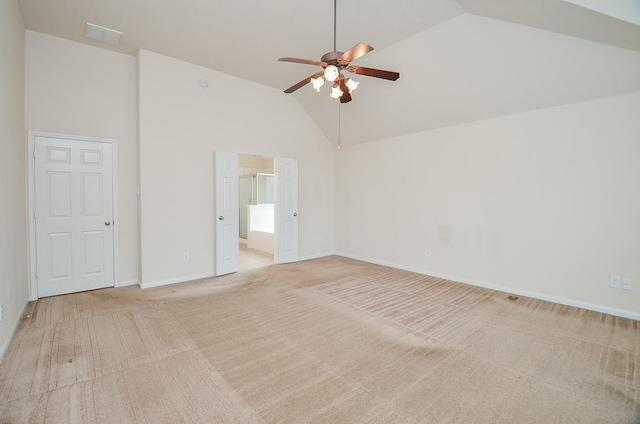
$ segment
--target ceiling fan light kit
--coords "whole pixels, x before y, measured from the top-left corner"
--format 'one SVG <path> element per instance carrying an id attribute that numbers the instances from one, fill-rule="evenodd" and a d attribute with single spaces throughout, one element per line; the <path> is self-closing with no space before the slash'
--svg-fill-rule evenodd
<path id="1" fill-rule="evenodd" d="M 330 97 L 335 98 L 339 98 L 341 103 L 346 103 L 352 100 L 351 94 L 357 87 L 360 83 L 350 78 L 345 79 L 341 71 L 346 71 L 351 73 L 394 81 L 399 78 L 399 73 L 397 72 L 359 66 L 349 64 L 373 50 L 372 46 L 362 43 L 358 43 L 346 52 L 342 52 L 336 51 L 336 0 L 334 0 L 334 51 L 326 53 L 321 57 L 320 61 L 287 57 L 278 58 L 278 61 L 306 64 L 321 66 L 324 70 L 311 75 L 283 91 L 286 93 L 292 93 L 308 83 L 310 83 L 315 91 L 319 92 L 325 81 L 333 83 Z"/>
<path id="2" fill-rule="evenodd" d="M 329 82 L 334 82 L 340 73 L 338 69 L 335 65 L 327 65 L 324 71 L 324 78 Z"/>

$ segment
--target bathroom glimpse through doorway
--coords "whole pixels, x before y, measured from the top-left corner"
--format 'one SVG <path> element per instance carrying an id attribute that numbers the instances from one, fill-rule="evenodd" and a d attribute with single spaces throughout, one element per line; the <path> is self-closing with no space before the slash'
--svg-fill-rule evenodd
<path id="1" fill-rule="evenodd" d="M 239 214 L 239 271 L 267 266 L 274 263 L 274 239 L 275 235 L 274 194 L 274 160 L 270 157 L 256 155 L 238 154 L 239 174 L 238 188 Z"/>

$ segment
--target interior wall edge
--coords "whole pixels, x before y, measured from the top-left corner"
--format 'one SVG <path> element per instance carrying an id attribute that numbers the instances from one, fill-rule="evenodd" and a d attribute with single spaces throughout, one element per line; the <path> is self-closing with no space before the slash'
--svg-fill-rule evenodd
<path id="1" fill-rule="evenodd" d="M 5 340 L 0 351 L 0 363 L 2 363 L 10 345 L 17 330 L 24 316 L 29 301 L 28 296 L 24 302 L 21 308 L 20 307 L 20 312 L 17 316 L 6 339 Z"/>

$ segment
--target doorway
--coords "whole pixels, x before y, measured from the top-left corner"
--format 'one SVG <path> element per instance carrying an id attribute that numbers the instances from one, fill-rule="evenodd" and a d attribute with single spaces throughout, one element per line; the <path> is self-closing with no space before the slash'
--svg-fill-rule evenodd
<path id="1" fill-rule="evenodd" d="M 239 270 L 245 270 L 268 266 L 274 263 L 275 228 L 274 203 L 274 158 L 256 155 L 238 154 L 239 168 L 238 196 L 239 206 Z"/>
<path id="2" fill-rule="evenodd" d="M 219 276 L 239 271 L 240 242 L 239 237 L 239 179 L 240 173 L 239 154 L 231 151 L 215 150 L 215 241 L 216 245 L 215 262 L 215 275 Z M 271 241 L 263 244 L 272 246 L 273 263 L 284 264 L 298 261 L 298 163 L 297 159 L 277 157 L 273 161 L 274 174 L 273 183 L 273 205 L 255 205 L 265 207 L 270 206 L 273 210 L 273 217 L 268 221 L 274 221 Z M 252 241 L 253 233 L 249 227 L 247 233 L 247 247 L 252 249 Z"/>

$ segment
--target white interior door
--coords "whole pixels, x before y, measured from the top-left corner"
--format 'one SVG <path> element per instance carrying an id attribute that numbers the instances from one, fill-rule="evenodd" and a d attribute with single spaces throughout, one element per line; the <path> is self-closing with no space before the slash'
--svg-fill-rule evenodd
<path id="1" fill-rule="evenodd" d="M 238 153 L 223 151 L 216 151 L 215 164 L 215 191 L 216 253 L 216 276 L 237 272 L 239 268 L 239 228 L 238 179 Z"/>
<path id="2" fill-rule="evenodd" d="M 37 294 L 41 297 L 114 286 L 114 245 L 112 144 L 106 143 L 36 136 L 34 140 L 34 167 L 36 262 Z"/>
<path id="3" fill-rule="evenodd" d="M 286 263 L 298 261 L 298 162 L 296 159 L 278 158 L 274 160 L 275 178 L 275 206 L 276 210 L 275 223 L 275 236 L 276 242 L 274 259 L 275 263 Z"/>

